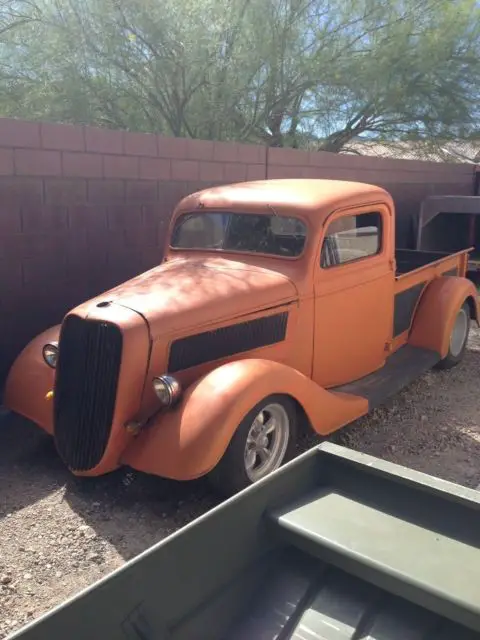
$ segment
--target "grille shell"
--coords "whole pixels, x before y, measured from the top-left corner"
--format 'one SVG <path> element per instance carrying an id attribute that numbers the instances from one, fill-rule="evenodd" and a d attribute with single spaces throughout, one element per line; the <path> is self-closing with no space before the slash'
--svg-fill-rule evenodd
<path id="1" fill-rule="evenodd" d="M 73 471 L 86 471 L 93 468 L 101 461 L 109 441 L 115 408 L 122 353 L 123 339 L 122 333 L 116 325 L 96 320 L 86 320 L 71 314 L 64 320 L 60 336 L 54 400 L 54 433 L 57 450 L 64 461 Z"/>

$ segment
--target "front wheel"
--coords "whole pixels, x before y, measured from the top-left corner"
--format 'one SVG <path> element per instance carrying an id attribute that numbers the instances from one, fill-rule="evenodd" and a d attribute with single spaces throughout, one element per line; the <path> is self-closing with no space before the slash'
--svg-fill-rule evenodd
<path id="1" fill-rule="evenodd" d="M 258 481 L 277 469 L 285 462 L 292 457 L 295 447 L 297 424 L 297 416 L 295 404 L 290 398 L 280 395 L 267 397 L 255 406 L 245 417 L 239 425 L 223 457 L 217 465 L 209 475 L 209 479 L 216 492 L 226 496 L 232 495 Z"/>
<path id="2" fill-rule="evenodd" d="M 449 350 L 446 357 L 437 364 L 437 369 L 449 369 L 457 365 L 462 359 L 465 353 L 467 345 L 470 329 L 470 308 L 466 301 L 460 309 L 455 320 L 450 337 L 449 346 Z"/>

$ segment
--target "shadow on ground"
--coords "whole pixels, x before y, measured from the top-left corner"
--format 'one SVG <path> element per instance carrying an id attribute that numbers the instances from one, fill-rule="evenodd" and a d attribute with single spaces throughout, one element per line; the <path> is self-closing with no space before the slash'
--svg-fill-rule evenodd
<path id="1" fill-rule="evenodd" d="M 61 529 L 64 521 L 62 514 L 75 515 L 78 525 L 84 523 L 94 530 L 97 537 L 109 542 L 123 559 L 129 559 L 219 503 L 205 480 L 185 483 L 174 482 L 124 469 L 100 478 L 76 478 L 69 473 L 55 451 L 52 439 L 24 420 L 11 416 L 4 420 L 0 432 L 0 519 L 57 494 L 54 510 L 55 526 Z M 416 469 L 471 486 L 480 484 L 480 404 L 479 400 L 480 352 L 467 352 L 464 363 L 452 372 L 431 372 L 405 390 L 385 406 L 334 435 L 331 439 L 336 442 Z M 299 444 L 298 453 L 318 444 L 319 437 L 303 436 Z"/>
<path id="2" fill-rule="evenodd" d="M 65 472 L 60 463 L 54 449 L 52 440 L 34 425 L 20 417 L 10 413 L 3 413 L 0 417 L 0 519 L 37 502 L 50 494 L 57 489 L 60 483 L 65 481 Z"/>
<path id="3" fill-rule="evenodd" d="M 203 513 L 220 502 L 210 490 L 205 480 L 182 483 L 147 475 L 125 468 L 99 478 L 77 478 L 68 471 L 56 452 L 52 438 L 27 421 L 11 414 L 2 417 L 0 432 L 0 521 L 59 492 L 63 493 L 61 508 L 69 507 L 77 516 L 96 531 L 97 536 L 108 541 L 124 559 L 130 558 Z"/>

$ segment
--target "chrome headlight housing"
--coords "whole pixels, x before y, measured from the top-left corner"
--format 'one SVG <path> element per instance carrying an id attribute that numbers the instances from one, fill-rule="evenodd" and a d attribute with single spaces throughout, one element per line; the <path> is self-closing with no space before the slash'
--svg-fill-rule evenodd
<path id="1" fill-rule="evenodd" d="M 163 376 L 155 377 L 152 382 L 154 391 L 156 395 L 162 404 L 167 407 L 174 405 L 181 398 L 182 390 L 180 383 L 172 376 L 164 375 Z"/>
<path id="2" fill-rule="evenodd" d="M 58 342 L 52 342 L 46 344 L 43 348 L 42 353 L 45 363 L 51 368 L 55 369 L 57 364 L 59 351 Z"/>

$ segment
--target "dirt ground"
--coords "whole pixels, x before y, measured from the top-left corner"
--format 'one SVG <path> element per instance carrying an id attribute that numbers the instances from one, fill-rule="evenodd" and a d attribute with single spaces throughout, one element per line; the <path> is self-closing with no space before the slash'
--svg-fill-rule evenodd
<path id="1" fill-rule="evenodd" d="M 53 448 L 51 440 L 20 420 L 0 416 L 0 622 L 0 638 L 82 589 L 213 506 L 217 503 L 204 481 L 181 484 L 122 470 L 104 478 L 89 481 L 75 479 L 64 469 Z M 343 430 L 334 440 L 352 448 L 472 487 L 480 485 L 480 331 L 474 329 L 464 363 L 450 372 L 429 372 L 383 408 Z M 299 451 L 316 443 L 315 438 L 309 436 L 300 444 Z"/>

